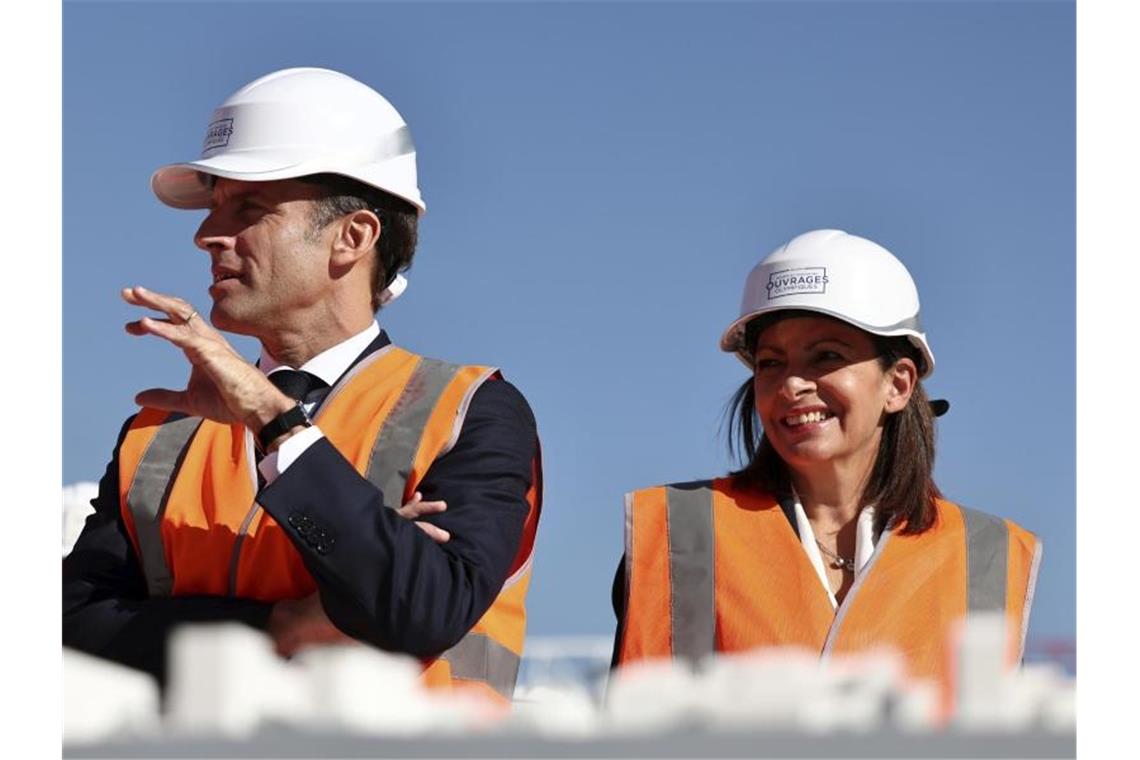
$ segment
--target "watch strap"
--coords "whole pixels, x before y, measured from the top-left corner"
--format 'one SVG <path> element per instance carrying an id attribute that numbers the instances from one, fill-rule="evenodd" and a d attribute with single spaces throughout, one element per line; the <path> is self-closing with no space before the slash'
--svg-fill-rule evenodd
<path id="1" fill-rule="evenodd" d="M 299 401 L 297 405 L 283 412 L 262 427 L 256 436 L 259 447 L 262 451 L 266 451 L 275 439 L 297 426 L 311 427 L 313 423 Z"/>

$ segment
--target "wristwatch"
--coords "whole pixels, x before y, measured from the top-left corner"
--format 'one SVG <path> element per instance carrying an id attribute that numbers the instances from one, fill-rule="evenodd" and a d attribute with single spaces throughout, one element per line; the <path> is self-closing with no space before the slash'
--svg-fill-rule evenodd
<path id="1" fill-rule="evenodd" d="M 314 424 L 300 401 L 297 405 L 283 412 L 264 425 L 257 435 L 257 441 L 260 449 L 265 453 L 275 439 L 297 426 L 310 427 Z"/>

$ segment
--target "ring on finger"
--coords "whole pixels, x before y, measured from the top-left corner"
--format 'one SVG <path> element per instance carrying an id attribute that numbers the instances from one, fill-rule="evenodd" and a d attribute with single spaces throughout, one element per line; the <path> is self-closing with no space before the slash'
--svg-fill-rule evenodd
<path id="1" fill-rule="evenodd" d="M 195 317 L 199 316 L 198 312 L 193 308 L 190 313 L 184 317 L 181 318 L 180 324 L 184 325 L 190 322 Z"/>

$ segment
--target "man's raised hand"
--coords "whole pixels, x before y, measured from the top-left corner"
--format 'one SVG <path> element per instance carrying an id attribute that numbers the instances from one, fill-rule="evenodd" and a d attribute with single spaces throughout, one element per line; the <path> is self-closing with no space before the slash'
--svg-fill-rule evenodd
<path id="1" fill-rule="evenodd" d="M 192 366 L 186 389 L 181 391 L 159 388 L 143 390 L 134 399 L 141 405 L 199 416 L 224 423 L 241 423 L 255 431 L 296 403 L 279 390 L 255 367 L 238 354 L 218 331 L 214 328 L 188 303 L 182 299 L 153 292 L 141 287 L 124 288 L 121 295 L 127 303 L 163 312 L 165 319 L 148 316 L 126 324 L 126 331 L 135 336 L 155 335 L 181 349 Z"/>

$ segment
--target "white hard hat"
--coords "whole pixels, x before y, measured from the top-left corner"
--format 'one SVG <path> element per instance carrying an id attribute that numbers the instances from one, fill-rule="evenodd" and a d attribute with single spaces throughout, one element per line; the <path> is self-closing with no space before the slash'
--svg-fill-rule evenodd
<path id="1" fill-rule="evenodd" d="M 920 304 L 915 283 L 904 265 L 886 249 L 872 241 L 837 230 L 815 230 L 800 235 L 771 253 L 750 272 L 745 284 L 740 315 L 725 331 L 720 341 L 721 350 L 735 353 L 751 370 L 752 360 L 743 336 L 746 324 L 759 315 L 782 310 L 806 310 L 829 315 L 878 336 L 905 336 L 920 350 L 926 362 L 919 377 L 927 377 L 933 372 L 935 361 L 919 320 Z"/>
<path id="2" fill-rule="evenodd" d="M 201 174 L 248 181 L 266 181 L 293 178 L 316 173 L 333 173 L 349 177 L 409 201 L 422 213 L 426 208 L 418 190 L 415 149 L 409 129 L 397 110 L 377 91 L 339 72 L 317 68 L 290 68 L 268 74 L 239 89 L 215 110 L 206 131 L 200 159 L 162 167 L 153 174 L 150 186 L 161 201 L 179 209 L 207 208 L 212 194 Z"/>

